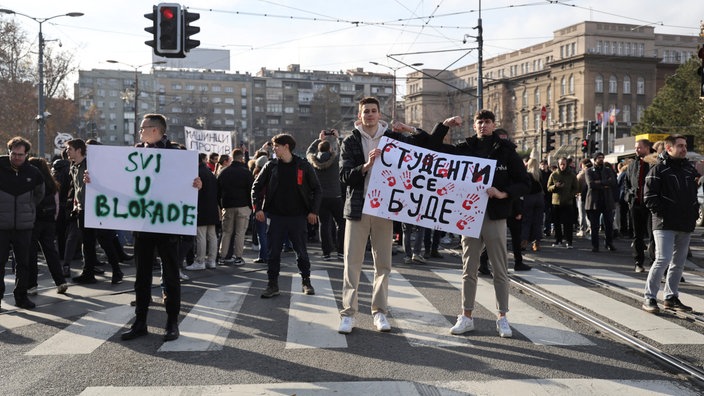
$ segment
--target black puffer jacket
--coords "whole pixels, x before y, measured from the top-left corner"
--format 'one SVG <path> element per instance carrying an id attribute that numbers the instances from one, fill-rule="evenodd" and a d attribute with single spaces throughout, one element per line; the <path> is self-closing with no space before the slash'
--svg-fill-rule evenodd
<path id="1" fill-rule="evenodd" d="M 697 171 L 686 159 L 672 158 L 664 151 L 658 158 L 658 163 L 650 169 L 645 180 L 644 195 L 645 204 L 652 213 L 652 229 L 690 232 L 694 230 L 698 215 L 697 184 L 696 179 L 698 175 Z"/>
<path id="2" fill-rule="evenodd" d="M 39 170 L 25 161 L 23 165 L 16 171 L 12 167 L 9 156 L 0 156 L 0 230 L 29 230 L 33 229 L 36 217 L 36 208 L 44 196 L 44 183 L 43 178 Z"/>
<path id="3" fill-rule="evenodd" d="M 276 194 L 289 194 L 296 193 L 300 195 L 308 213 L 318 214 L 322 198 L 320 184 L 313 168 L 306 160 L 293 154 L 292 161 L 294 161 L 298 171 L 302 174 L 302 178 L 298 184 L 295 192 L 287 191 L 278 191 L 279 186 L 278 159 L 274 159 L 267 162 L 262 169 L 255 180 L 252 187 L 251 194 L 252 201 L 256 209 L 266 212 L 270 211 L 272 203 L 272 197 Z"/>
<path id="4" fill-rule="evenodd" d="M 233 161 L 230 166 L 224 169 L 219 175 L 217 179 L 218 185 L 218 200 L 222 208 L 248 207 L 252 208 L 251 199 L 251 190 L 254 179 L 253 175 L 244 163 L 237 161 Z"/>

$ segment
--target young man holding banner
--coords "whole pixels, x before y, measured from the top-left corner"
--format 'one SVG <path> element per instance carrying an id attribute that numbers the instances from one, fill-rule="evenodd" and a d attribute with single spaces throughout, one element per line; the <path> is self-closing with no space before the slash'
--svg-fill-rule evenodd
<path id="1" fill-rule="evenodd" d="M 495 124 L 495 116 L 490 110 L 479 110 L 474 117 L 474 129 L 477 135 L 468 138 L 463 142 L 453 146 L 444 145 L 445 151 L 455 154 L 496 160 L 496 168 L 492 184 L 486 191 L 489 198 L 479 238 L 474 238 L 466 236 L 462 237 L 463 284 L 462 289 L 462 305 L 463 311 L 458 317 L 457 323 L 449 331 L 456 335 L 474 330 L 472 315 L 474 309 L 477 286 L 477 275 L 482 249 L 485 245 L 493 271 L 493 281 L 497 302 L 498 313 L 497 330 L 501 337 L 512 337 L 512 332 L 505 315 L 508 311 L 509 289 L 507 270 L 506 220 L 512 213 L 512 200 L 526 194 L 530 187 L 527 171 L 520 157 L 516 152 L 514 144 L 494 134 Z M 433 134 L 433 140 L 443 140 L 448 128 L 439 127 Z"/>
<path id="2" fill-rule="evenodd" d="M 350 333 L 354 326 L 354 317 L 358 310 L 358 286 L 367 244 L 370 236 L 374 270 L 374 275 L 371 307 L 374 325 L 378 331 L 390 331 L 391 327 L 386 317 L 388 297 L 388 283 L 391 270 L 391 261 L 393 237 L 393 221 L 363 213 L 370 177 L 369 173 L 376 160 L 381 157 L 381 150 L 377 148 L 382 137 L 387 136 L 393 139 L 423 147 L 429 145 L 430 137 L 426 132 L 412 128 L 413 136 L 407 136 L 390 130 L 387 123 L 381 120 L 380 104 L 376 98 L 367 97 L 360 100 L 359 105 L 358 120 L 351 135 L 344 139 L 341 146 L 340 175 L 341 181 L 346 187 L 346 197 L 344 205 L 344 216 L 347 220 L 344 239 L 344 278 L 343 282 L 341 319 L 338 332 L 344 334 Z"/>

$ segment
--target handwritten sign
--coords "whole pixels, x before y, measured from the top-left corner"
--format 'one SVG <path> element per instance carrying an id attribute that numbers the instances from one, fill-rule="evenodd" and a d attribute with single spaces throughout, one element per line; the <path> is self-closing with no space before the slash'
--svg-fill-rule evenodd
<path id="1" fill-rule="evenodd" d="M 189 127 L 185 127 L 185 136 L 186 148 L 201 153 L 206 153 L 231 154 L 232 150 L 232 145 L 231 132 L 225 131 L 200 130 Z"/>
<path id="2" fill-rule="evenodd" d="M 488 201 L 487 189 L 491 186 L 496 164 L 495 160 L 464 156 L 451 155 L 432 151 L 383 137 L 377 147 L 382 150 L 382 155 L 376 160 L 372 169 L 363 212 L 370 215 L 472 237 L 479 237 Z"/>
<path id="3" fill-rule="evenodd" d="M 198 153 L 189 150 L 156 149 L 90 145 L 87 150 L 88 169 L 91 182 L 86 185 L 86 197 L 85 220 L 86 227 L 186 235 L 196 235 L 198 191 L 193 186 L 193 181 L 198 175 Z"/>

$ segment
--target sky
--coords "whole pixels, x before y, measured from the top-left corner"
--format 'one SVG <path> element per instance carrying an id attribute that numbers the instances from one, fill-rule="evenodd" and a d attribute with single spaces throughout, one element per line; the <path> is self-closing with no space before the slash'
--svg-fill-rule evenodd
<path id="1" fill-rule="evenodd" d="M 477 62 L 476 40 L 480 0 L 381 0 L 367 1 L 315 0 L 277 1 L 255 0 L 192 0 L 180 3 L 201 16 L 194 24 L 202 29 L 194 38 L 201 41 L 201 48 L 230 49 L 231 71 L 255 73 L 264 67 L 271 70 L 284 69 L 291 64 L 299 64 L 302 70 L 344 71 L 357 68 L 384 73 L 396 69 L 399 80 L 412 70 L 411 64 L 423 63 L 422 68 L 452 69 Z M 587 20 L 655 26 L 655 32 L 697 36 L 704 13 L 704 3 L 700 0 L 575 0 L 553 1 L 523 0 L 481 0 L 481 13 L 484 41 L 484 57 L 489 58 L 551 39 L 555 30 Z M 152 23 L 143 16 L 157 3 L 142 0 L 101 1 L 90 0 L 0 0 L 0 9 L 8 9 L 36 18 L 47 18 L 71 12 L 84 12 L 84 16 L 74 18 L 63 16 L 43 23 L 43 34 L 48 46 L 62 45 L 57 50 L 73 52 L 81 70 L 100 68 L 132 70 L 138 66 L 150 63 L 152 49 L 143 43 L 152 36 L 143 29 Z M 21 25 L 36 46 L 40 23 L 23 16 L 0 14 L 0 18 L 13 18 Z M 105 63 L 107 59 L 117 60 L 133 67 Z"/>

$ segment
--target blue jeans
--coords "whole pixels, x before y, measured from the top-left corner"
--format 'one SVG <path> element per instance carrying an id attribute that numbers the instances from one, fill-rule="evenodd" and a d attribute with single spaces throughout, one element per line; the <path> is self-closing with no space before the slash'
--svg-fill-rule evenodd
<path id="1" fill-rule="evenodd" d="M 652 266 L 649 271 L 646 283 L 644 296 L 648 299 L 652 298 L 656 300 L 661 280 L 666 269 L 668 271 L 665 284 L 664 295 L 665 299 L 678 296 L 678 287 L 683 271 L 687 255 L 691 234 L 688 232 L 665 230 L 653 230 L 655 244 L 656 258 Z"/>
<path id="2" fill-rule="evenodd" d="M 262 222 L 255 219 L 253 220 L 254 228 L 254 233 L 257 235 L 259 244 L 259 253 L 258 258 L 267 261 L 269 256 L 268 255 L 268 245 L 267 230 L 268 226 L 266 220 Z"/>

